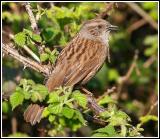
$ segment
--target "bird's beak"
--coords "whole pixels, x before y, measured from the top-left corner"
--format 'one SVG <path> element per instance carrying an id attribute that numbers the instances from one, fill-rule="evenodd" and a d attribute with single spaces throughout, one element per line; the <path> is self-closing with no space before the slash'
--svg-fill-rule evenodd
<path id="1" fill-rule="evenodd" d="M 119 29 L 118 26 L 112 25 L 111 25 L 107 28 L 114 31 L 115 31 Z"/>

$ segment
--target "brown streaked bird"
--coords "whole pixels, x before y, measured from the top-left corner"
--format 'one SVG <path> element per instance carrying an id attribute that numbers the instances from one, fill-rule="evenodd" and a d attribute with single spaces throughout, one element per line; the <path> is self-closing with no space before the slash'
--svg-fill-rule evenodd
<path id="1" fill-rule="evenodd" d="M 55 64 L 54 70 L 52 72 L 46 84 L 47 87 L 50 92 L 54 90 L 56 88 L 62 86 L 69 86 L 82 85 L 87 83 L 96 73 L 102 66 L 106 58 L 109 54 L 108 50 L 109 46 L 108 42 L 109 40 L 109 35 L 111 30 L 117 30 L 117 26 L 113 26 L 108 22 L 102 19 L 93 19 L 84 23 L 81 28 L 79 32 L 60 53 Z M 28 122 L 30 122 L 33 126 L 35 123 L 40 121 L 43 108 L 37 104 L 31 104 L 27 109 L 24 114 L 24 119 Z"/>

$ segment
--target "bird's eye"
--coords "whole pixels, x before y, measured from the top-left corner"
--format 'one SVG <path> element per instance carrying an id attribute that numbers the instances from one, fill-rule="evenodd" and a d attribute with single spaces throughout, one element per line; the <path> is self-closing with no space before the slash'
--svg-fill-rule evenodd
<path id="1" fill-rule="evenodd" d="M 102 27 L 102 25 L 98 25 L 98 29 L 101 29 Z"/>

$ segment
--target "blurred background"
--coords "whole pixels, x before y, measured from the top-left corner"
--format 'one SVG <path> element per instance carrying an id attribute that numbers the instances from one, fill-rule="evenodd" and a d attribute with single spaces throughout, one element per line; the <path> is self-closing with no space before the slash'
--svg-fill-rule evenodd
<path id="1" fill-rule="evenodd" d="M 31 3 L 32 8 L 37 20 L 45 46 L 49 47 L 52 51 L 53 47 L 63 48 L 79 30 L 83 22 L 89 19 L 95 18 L 98 15 L 109 21 L 110 23 L 119 27 L 118 31 L 113 33 L 110 39 L 110 52 L 111 62 L 106 61 L 103 67 L 96 75 L 86 86 L 97 98 L 103 94 L 109 89 L 116 87 L 115 91 L 110 95 L 118 101 L 118 107 L 127 113 L 131 117 L 133 125 L 138 125 L 140 118 L 148 113 L 157 117 L 158 115 L 158 57 L 158 2 L 149 2 L 125 3 L 123 2 L 119 3 L 89 2 L 75 2 L 77 3 L 69 2 L 58 2 L 52 3 L 43 2 L 41 3 Z M 31 29 L 30 22 L 26 11 L 25 10 L 23 3 L 13 2 L 2 2 L 2 25 L 3 33 L 2 40 L 5 44 L 10 42 L 8 35 L 17 33 L 24 29 Z M 42 75 L 32 70 L 28 69 L 23 70 L 23 65 L 11 57 L 5 56 L 3 59 L 2 72 L 3 76 L 2 81 L 4 97 L 12 93 L 16 86 L 22 78 L 32 79 L 37 83 L 43 83 L 44 79 Z M 3 136 L 8 136 L 18 132 L 22 136 L 43 136 L 40 130 L 37 130 L 37 126 L 33 127 L 23 121 L 21 110 L 17 109 L 13 113 L 10 106 L 10 105 L 6 100 L 2 102 L 3 113 L 2 122 L 3 122 L 2 129 Z M 142 133 L 143 136 L 158 136 L 158 123 L 156 118 L 151 118 L 142 126 L 145 130 Z M 87 136 L 88 132 L 77 131 L 76 136 Z M 86 131 L 91 132 L 91 129 L 84 127 Z M 34 51 L 35 47 L 30 45 L 30 48 Z"/>

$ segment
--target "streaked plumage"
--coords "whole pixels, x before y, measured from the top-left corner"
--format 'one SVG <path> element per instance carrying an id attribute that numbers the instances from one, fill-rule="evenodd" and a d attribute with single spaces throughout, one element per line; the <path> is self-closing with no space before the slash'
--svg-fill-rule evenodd
<path id="1" fill-rule="evenodd" d="M 96 73 L 101 67 L 103 64 L 106 58 L 108 51 L 108 40 L 109 34 L 111 29 L 115 28 L 115 26 L 113 26 L 109 23 L 106 21 L 102 19 L 92 19 L 83 24 L 82 29 L 81 27 L 80 31 L 72 40 L 62 51 L 58 57 L 56 63 L 52 72 L 46 84 L 47 87 L 50 92 L 54 90 L 56 88 L 62 86 L 69 86 L 82 85 L 87 83 Z M 41 116 L 40 113 L 42 113 L 43 108 L 36 104 L 33 104 L 28 107 L 24 114 L 24 117 L 26 121 L 31 123 L 32 125 L 40 121 Z"/>

